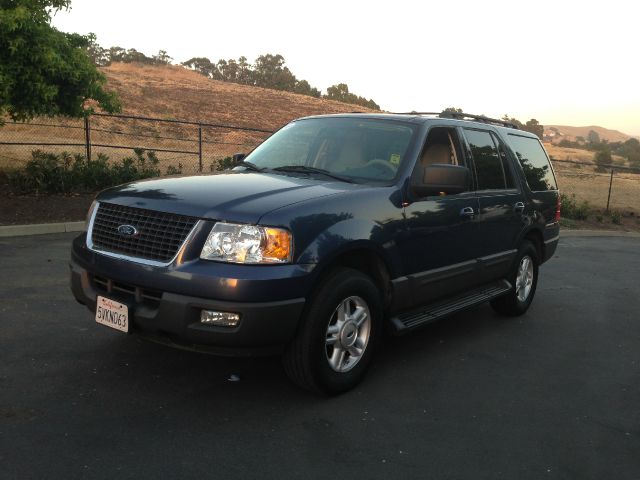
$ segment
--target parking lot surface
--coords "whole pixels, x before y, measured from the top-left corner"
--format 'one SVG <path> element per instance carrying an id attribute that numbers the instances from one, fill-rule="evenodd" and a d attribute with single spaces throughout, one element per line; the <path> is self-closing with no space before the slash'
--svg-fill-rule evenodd
<path id="1" fill-rule="evenodd" d="M 636 238 L 563 237 L 555 257 L 541 268 L 537 296 L 528 314 L 516 319 L 498 318 L 488 306 L 459 314 L 407 336 L 388 339 L 364 382 L 354 391 L 335 398 L 322 398 L 300 391 L 287 381 L 278 358 L 238 359 L 216 357 L 169 349 L 97 325 L 85 308 L 74 301 L 69 290 L 67 261 L 72 233 L 0 239 L 0 475 L 3 479 L 50 478 L 307 478 L 432 478 L 515 479 L 566 478 L 575 479 L 640 479 L 640 240 Z"/>

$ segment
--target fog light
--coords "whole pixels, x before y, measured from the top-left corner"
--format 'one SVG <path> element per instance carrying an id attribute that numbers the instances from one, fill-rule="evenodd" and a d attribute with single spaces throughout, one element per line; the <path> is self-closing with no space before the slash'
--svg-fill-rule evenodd
<path id="1" fill-rule="evenodd" d="M 240 315 L 236 313 L 222 312 L 206 310 L 201 310 L 201 323 L 209 325 L 212 325 L 228 327 L 234 327 L 238 324 L 240 319 Z"/>

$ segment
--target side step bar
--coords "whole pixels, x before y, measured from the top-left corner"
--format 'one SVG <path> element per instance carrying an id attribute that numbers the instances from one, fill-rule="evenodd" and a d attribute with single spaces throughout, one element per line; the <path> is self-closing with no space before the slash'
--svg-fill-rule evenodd
<path id="1" fill-rule="evenodd" d="M 393 330 L 396 335 L 400 335 L 426 324 L 466 309 L 474 307 L 506 293 L 512 289 L 512 285 L 506 279 L 495 282 L 478 287 L 463 294 L 440 301 L 419 309 L 400 314 L 390 319 Z"/>

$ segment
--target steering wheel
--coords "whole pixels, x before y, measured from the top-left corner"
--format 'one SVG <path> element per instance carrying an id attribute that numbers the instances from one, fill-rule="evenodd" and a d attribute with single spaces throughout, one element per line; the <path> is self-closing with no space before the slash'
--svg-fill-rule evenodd
<path id="1" fill-rule="evenodd" d="M 392 177 L 396 175 L 397 170 L 392 164 L 385 160 L 381 159 L 373 159 L 366 163 L 365 167 L 367 167 L 371 165 L 374 166 L 378 167 L 382 167 L 388 172 L 392 174 Z"/>

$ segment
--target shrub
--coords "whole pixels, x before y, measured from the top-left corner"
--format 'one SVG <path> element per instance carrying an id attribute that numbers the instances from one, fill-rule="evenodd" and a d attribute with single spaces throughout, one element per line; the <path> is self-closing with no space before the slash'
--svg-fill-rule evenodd
<path id="1" fill-rule="evenodd" d="M 155 152 L 142 149 L 134 149 L 134 156 L 125 158 L 118 162 L 110 162 L 108 156 L 99 153 L 95 160 L 89 161 L 82 155 L 78 154 L 72 155 L 66 152 L 59 154 L 49 153 L 38 150 L 32 152 L 32 157 L 23 168 L 7 171 L 7 181 L 12 192 L 18 194 L 39 193 L 53 194 L 79 192 L 94 192 L 115 185 L 150 177 L 157 177 L 161 175 L 158 165 L 159 161 Z M 182 164 L 177 167 L 169 166 L 176 173 L 182 173 Z"/>
<path id="2" fill-rule="evenodd" d="M 179 162 L 177 167 L 170 165 L 167 167 L 166 174 L 169 175 L 179 175 L 183 173 L 183 166 L 181 162 Z"/>
<path id="3" fill-rule="evenodd" d="M 232 157 L 228 156 L 220 160 L 212 162 L 210 165 L 210 172 L 218 171 L 222 171 L 232 169 L 235 165 Z"/>
<path id="4" fill-rule="evenodd" d="M 616 210 L 612 210 L 610 213 L 611 220 L 613 224 L 620 225 L 622 222 L 622 216 L 620 211 Z"/>
<path id="5" fill-rule="evenodd" d="M 579 203 L 576 199 L 574 194 L 569 195 L 561 194 L 562 210 L 562 216 L 576 220 L 586 220 L 591 210 L 591 207 L 587 201 L 583 201 Z"/>

